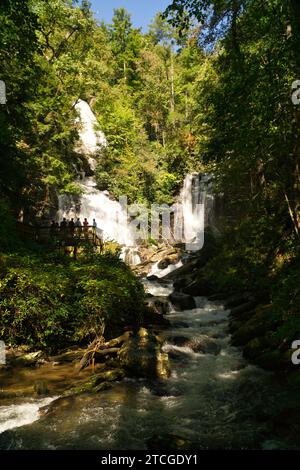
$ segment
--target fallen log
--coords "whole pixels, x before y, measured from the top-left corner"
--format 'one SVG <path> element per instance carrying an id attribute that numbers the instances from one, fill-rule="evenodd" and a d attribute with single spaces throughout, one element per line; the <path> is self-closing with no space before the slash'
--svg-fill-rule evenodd
<path id="1" fill-rule="evenodd" d="M 120 348 L 115 348 L 126 341 L 127 341 L 132 333 L 131 332 L 127 332 L 119 337 L 111 340 L 105 343 L 103 337 L 95 339 L 88 348 L 84 354 L 76 368 L 78 372 L 88 367 L 92 364 L 94 367 L 95 359 L 98 358 L 103 357 L 107 355 L 114 354 L 118 352 Z"/>
<path id="2" fill-rule="evenodd" d="M 114 347 L 119 345 L 128 340 L 132 333 L 130 332 L 125 332 L 124 334 L 105 343 L 100 346 L 100 349 L 114 348 Z"/>
<path id="3" fill-rule="evenodd" d="M 103 357 L 107 355 L 116 354 L 118 353 L 121 348 L 109 348 L 111 349 L 106 349 L 95 351 L 94 356 L 94 358 Z"/>

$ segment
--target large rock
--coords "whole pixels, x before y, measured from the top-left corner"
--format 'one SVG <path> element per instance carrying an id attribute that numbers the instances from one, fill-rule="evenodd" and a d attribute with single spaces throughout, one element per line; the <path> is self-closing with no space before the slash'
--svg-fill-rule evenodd
<path id="1" fill-rule="evenodd" d="M 199 265 L 197 259 L 192 259 L 194 260 L 189 261 L 182 266 L 166 275 L 165 279 L 173 281 L 178 279 L 192 276 L 193 274 L 196 275 L 197 269 Z"/>
<path id="2" fill-rule="evenodd" d="M 253 311 L 254 307 L 258 304 L 254 301 L 248 301 L 250 302 L 245 302 L 242 304 L 235 307 L 231 309 L 231 317 L 233 317 L 241 315 L 248 312 Z"/>
<path id="3" fill-rule="evenodd" d="M 180 278 L 176 280 L 175 280 L 173 284 L 174 290 L 180 292 L 182 292 L 182 289 L 186 287 L 186 286 L 192 282 L 190 278 Z"/>
<path id="4" fill-rule="evenodd" d="M 39 413 L 41 417 L 55 416 L 59 416 L 63 411 L 72 409 L 74 406 L 75 402 L 75 398 L 74 394 L 66 397 L 60 397 L 50 403 L 50 404 L 40 408 Z"/>
<path id="5" fill-rule="evenodd" d="M 183 293 L 173 292 L 174 293 L 170 294 L 169 299 L 175 309 L 180 310 L 190 310 L 196 308 L 196 304 L 195 299 L 191 296 Z"/>
<path id="6" fill-rule="evenodd" d="M 157 266 L 159 270 L 160 269 L 163 270 L 167 268 L 168 268 L 168 267 L 171 263 L 169 258 L 167 258 L 169 257 L 165 258 L 159 262 Z"/>
<path id="7" fill-rule="evenodd" d="M 231 309 L 239 306 L 244 303 L 249 301 L 250 299 L 250 294 L 246 292 L 241 292 L 243 293 L 239 293 L 231 295 L 226 301 L 225 306 L 224 306 L 226 310 L 229 309 Z"/>
<path id="8" fill-rule="evenodd" d="M 178 253 L 173 253 L 175 254 L 171 254 L 168 256 L 159 261 L 158 265 L 157 266 L 158 268 L 163 270 L 164 269 L 168 268 L 169 265 L 173 265 L 177 263 L 179 261 L 179 257 L 180 257 Z"/>
<path id="9" fill-rule="evenodd" d="M 234 322 L 233 322 L 232 341 L 233 346 L 243 346 L 253 339 L 258 337 L 265 336 L 268 332 L 276 330 L 281 321 L 280 315 L 275 312 L 272 305 L 268 305 L 259 307 L 254 310 L 249 312 L 250 318 L 245 321 L 238 323 L 239 328 L 234 328 Z M 248 318 L 248 312 L 246 312 L 247 316 Z"/>
<path id="10" fill-rule="evenodd" d="M 201 335 L 200 337 L 190 339 L 190 340 L 186 342 L 184 346 L 187 347 L 191 348 L 194 352 L 201 352 L 205 354 L 211 354 L 216 355 L 220 353 L 221 349 L 221 348 L 217 343 L 216 341 L 205 335 Z"/>
<path id="11" fill-rule="evenodd" d="M 168 358 L 168 354 L 162 353 L 161 349 L 162 341 L 151 331 L 141 327 L 138 332 L 131 337 L 123 345 L 118 354 L 119 359 L 121 366 L 128 370 L 134 376 L 154 378 L 165 378 L 169 377 L 170 373 Z"/>
<path id="12" fill-rule="evenodd" d="M 214 293 L 214 287 L 211 283 L 211 282 L 205 279 L 200 277 L 196 277 L 195 279 L 188 284 L 183 287 L 182 290 L 183 293 L 194 296 L 206 296 L 206 297 Z"/>
<path id="13" fill-rule="evenodd" d="M 148 277 L 147 275 L 147 280 L 150 281 L 154 282 L 159 281 L 159 277 L 155 275 L 149 275 Z"/>
<path id="14" fill-rule="evenodd" d="M 215 340 L 205 335 L 200 335 L 202 336 L 192 338 L 188 338 L 183 336 L 179 336 L 171 338 L 171 341 L 177 346 L 182 347 L 186 347 L 192 349 L 195 353 L 201 352 L 205 354 L 211 354 L 216 355 L 220 353 L 221 348 Z"/>
<path id="15" fill-rule="evenodd" d="M 41 361 L 43 361 L 43 357 L 44 355 L 42 351 L 35 351 L 37 352 L 32 352 L 22 355 L 18 357 L 14 358 L 14 365 L 22 367 L 32 367 L 36 365 Z"/>
<path id="16" fill-rule="evenodd" d="M 148 298 L 146 302 L 147 306 L 151 308 L 157 314 L 162 315 L 166 315 L 170 313 L 171 307 L 169 301 L 164 297 L 150 297 L 152 298 Z"/>
<path id="17" fill-rule="evenodd" d="M 188 342 L 190 338 L 185 336 L 172 336 L 167 338 L 167 341 L 174 345 L 181 347 Z"/>
<path id="18" fill-rule="evenodd" d="M 119 368 L 117 369 L 107 370 L 94 375 L 87 380 L 77 385 L 70 388 L 64 392 L 63 396 L 72 396 L 84 393 L 97 393 L 103 390 L 110 388 L 112 383 L 118 381 L 122 380 L 125 376 L 125 371 Z"/>

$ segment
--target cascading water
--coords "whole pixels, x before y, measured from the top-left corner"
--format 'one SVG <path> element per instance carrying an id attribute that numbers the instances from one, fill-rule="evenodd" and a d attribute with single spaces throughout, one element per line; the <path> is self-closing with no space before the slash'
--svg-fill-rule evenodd
<path id="1" fill-rule="evenodd" d="M 74 218 L 87 219 L 91 225 L 94 218 L 97 223 L 98 236 L 106 240 L 113 240 L 123 246 L 121 256 L 123 260 L 132 265 L 140 264 L 141 260 L 136 246 L 134 234 L 128 223 L 127 211 L 119 202 L 112 199 L 107 191 L 98 191 L 95 176 L 87 176 L 82 172 L 78 172 L 78 185 L 81 190 L 81 196 L 75 196 L 63 194 L 59 196 L 59 208 L 57 216 L 59 220 L 65 217 L 69 219 Z M 194 173 L 188 175 L 185 179 L 178 206 L 180 211 L 174 221 L 175 227 L 182 227 L 180 241 L 188 243 L 196 243 L 203 236 L 204 224 L 208 222 L 207 212 L 209 197 L 207 189 L 207 183 L 210 179 L 209 175 Z M 88 103 L 80 99 L 75 106 L 79 114 L 78 121 L 80 125 L 78 130 L 80 138 L 76 150 L 86 156 L 90 169 L 89 174 L 93 175 L 97 164 L 97 158 L 103 158 L 103 149 L 108 145 L 104 133 L 97 129 L 98 122 Z M 178 235 L 176 241 L 179 241 Z"/>
<path id="2" fill-rule="evenodd" d="M 180 198 L 180 203 L 182 206 L 182 211 L 184 234 L 183 241 L 188 243 L 193 242 L 197 242 L 201 237 L 206 226 L 212 225 L 212 218 L 214 203 L 214 198 L 212 192 L 212 179 L 211 175 L 204 173 L 193 173 L 186 176 Z"/>
<path id="3" fill-rule="evenodd" d="M 89 163 L 92 170 L 95 170 L 96 164 L 97 162 L 93 156 L 107 147 L 107 141 L 104 134 L 101 130 L 97 130 L 98 122 L 88 103 L 82 100 L 77 100 L 79 101 L 75 104 L 75 108 L 79 114 L 80 118 L 76 121 L 79 125 L 79 131 L 80 141 L 77 150 L 85 155 L 89 157 Z"/>
<path id="4" fill-rule="evenodd" d="M 103 230 L 103 236 L 104 240 L 113 240 L 128 247 L 134 246 L 134 240 L 127 224 L 127 215 L 119 202 L 111 199 L 107 191 L 99 191 L 96 186 L 96 182 L 94 177 L 86 177 L 78 183 L 82 190 L 82 194 L 79 198 L 67 195 L 61 195 L 59 198 L 59 209 L 58 216 L 60 220 L 64 217 L 69 219 L 78 217 L 82 220 L 86 217 L 91 225 L 94 218 L 96 220 L 99 232 Z"/>
<path id="5" fill-rule="evenodd" d="M 49 449 L 128 450 L 147 449 L 149 440 L 161 436 L 178 436 L 193 441 L 195 449 L 243 449 L 276 448 L 276 435 L 265 417 L 275 412 L 286 395 L 286 388 L 275 382 L 269 373 L 247 363 L 243 358 L 240 350 L 231 346 L 228 331 L 228 311 L 218 302 L 211 302 L 203 297 L 195 298 L 197 309 L 178 311 L 171 308 L 168 314 L 170 326 L 159 333 L 164 339 L 164 351 L 169 353 L 172 365 L 172 375 L 167 381 L 161 381 L 127 378 L 110 389 L 94 395 L 86 394 L 68 397 L 47 416 L 39 420 L 37 410 L 41 405 L 40 401 L 34 402 L 34 407 L 25 403 L 20 406 L 0 407 L 0 449 Z M 147 291 L 161 300 L 173 291 L 172 284 L 144 281 Z M 29 412 L 29 418 L 20 416 L 24 410 Z M 17 427 L 28 422 L 27 426 Z"/>
<path id="6" fill-rule="evenodd" d="M 212 227 L 214 220 L 214 198 L 212 184 L 212 176 L 205 173 L 191 173 L 186 176 L 184 182 L 182 190 L 179 199 L 174 207 L 176 210 L 174 211 L 175 215 L 172 229 L 175 241 L 185 243 L 187 251 L 199 250 L 203 247 L 204 239 L 204 231 L 205 227 Z M 150 275 L 154 275 L 161 278 L 182 266 L 184 261 L 185 255 L 188 259 L 189 254 L 184 254 L 176 264 L 170 264 L 166 269 L 159 269 L 159 262 L 155 263 L 152 268 Z"/>
<path id="7" fill-rule="evenodd" d="M 68 219 L 86 218 L 91 225 L 94 218 L 97 224 L 97 234 L 105 240 L 112 240 L 124 246 L 122 256 L 125 261 L 125 252 L 127 255 L 127 262 L 131 264 L 138 264 L 140 259 L 137 253 L 132 253 L 135 245 L 134 237 L 127 222 L 127 212 L 118 201 L 113 200 L 107 191 L 100 191 L 97 189 L 96 178 L 93 176 L 86 177 L 82 172 L 78 174 L 78 185 L 82 191 L 82 196 L 59 195 L 59 208 L 57 217 L 60 221 L 64 217 Z M 87 157 L 91 172 L 93 173 L 97 164 L 97 156 L 101 155 L 103 149 L 108 145 L 104 134 L 95 128 L 98 124 L 97 120 L 89 105 L 84 100 L 79 100 L 75 107 L 79 114 L 80 129 L 79 127 L 80 142 L 77 149 Z"/>

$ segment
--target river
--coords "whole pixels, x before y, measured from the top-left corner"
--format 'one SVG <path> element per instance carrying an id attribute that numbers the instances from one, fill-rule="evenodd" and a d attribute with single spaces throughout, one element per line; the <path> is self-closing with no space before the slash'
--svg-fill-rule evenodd
<path id="1" fill-rule="evenodd" d="M 0 433 L 0 449 L 100 449 L 104 450 L 131 449 L 146 449 L 154 436 L 176 435 L 191 441 L 200 449 L 229 449 L 277 448 L 283 445 L 274 434 L 270 424 L 271 417 L 278 412 L 278 407 L 286 395 L 286 387 L 275 381 L 272 374 L 247 363 L 243 358 L 240 350 L 231 346 L 228 331 L 228 316 L 230 312 L 225 310 L 220 302 L 212 302 L 203 297 L 196 297 L 196 309 L 181 311 L 171 310 L 168 316 L 171 325 L 160 333 L 164 338 L 164 350 L 170 354 L 172 369 L 171 377 L 164 381 L 151 381 L 128 378 L 116 384 L 114 388 L 95 395 L 85 395 L 74 397 L 50 416 L 40 418 L 38 410 L 56 396 L 38 400 L 34 399 L 0 406 Z M 207 353 L 196 353 L 190 348 L 174 344 L 183 338 L 200 338 L 204 335 L 212 339 L 216 349 Z M 172 291 L 172 284 L 145 281 L 147 291 L 158 296 L 168 296 Z"/>

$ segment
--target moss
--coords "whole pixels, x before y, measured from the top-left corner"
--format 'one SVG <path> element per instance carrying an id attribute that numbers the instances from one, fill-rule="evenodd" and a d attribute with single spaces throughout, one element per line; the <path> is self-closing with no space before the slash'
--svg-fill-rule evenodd
<path id="1" fill-rule="evenodd" d="M 125 377 L 125 372 L 121 369 L 114 369 L 112 370 L 104 371 L 90 378 L 85 382 L 76 386 L 72 387 L 65 392 L 63 396 L 69 396 L 84 393 L 98 393 L 111 387 L 113 382 L 121 380 Z"/>
<path id="2" fill-rule="evenodd" d="M 259 337 L 265 336 L 268 332 L 276 329 L 280 323 L 281 319 L 280 315 L 276 312 L 275 313 L 272 305 L 265 305 L 257 308 L 253 313 L 249 320 L 242 324 L 239 328 L 235 330 L 232 336 L 232 341 L 234 345 L 244 345 L 248 343 L 253 339 Z"/>

